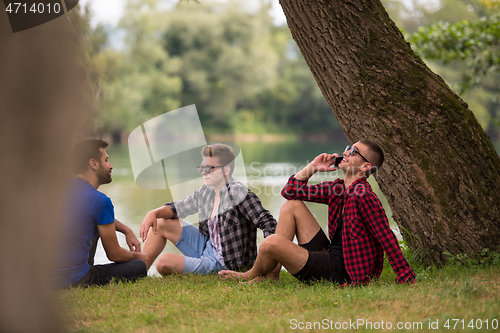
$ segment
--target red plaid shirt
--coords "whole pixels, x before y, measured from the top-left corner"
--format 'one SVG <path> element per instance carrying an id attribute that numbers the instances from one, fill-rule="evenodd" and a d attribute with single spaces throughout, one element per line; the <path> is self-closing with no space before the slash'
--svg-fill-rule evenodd
<path id="1" fill-rule="evenodd" d="M 384 250 L 397 277 L 396 281 L 401 283 L 406 282 L 414 282 L 415 274 L 403 256 L 398 241 L 391 229 L 384 210 L 378 198 L 365 178 L 355 181 L 346 191 L 343 180 L 328 181 L 313 185 L 307 185 L 307 181 L 302 181 L 291 176 L 282 191 L 282 196 L 288 200 L 300 200 L 328 204 L 328 229 L 330 241 L 332 239 L 337 226 L 338 214 L 343 214 L 342 248 L 345 266 L 353 284 L 361 284 L 369 282 L 373 278 L 379 278 L 383 268 Z"/>

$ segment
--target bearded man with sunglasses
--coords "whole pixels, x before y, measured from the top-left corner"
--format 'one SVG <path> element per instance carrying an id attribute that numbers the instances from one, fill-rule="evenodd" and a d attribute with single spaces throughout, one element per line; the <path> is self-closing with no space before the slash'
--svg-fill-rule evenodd
<path id="1" fill-rule="evenodd" d="M 279 269 L 282 264 L 293 275 L 302 281 L 327 280 L 341 284 L 364 284 L 379 277 L 382 273 L 385 252 L 399 283 L 415 283 L 415 274 L 403 256 L 396 237 L 390 228 L 385 212 L 378 198 L 367 181 L 368 177 L 380 168 L 384 159 L 383 151 L 376 143 L 364 139 L 346 148 L 342 158 L 335 154 L 322 153 L 295 175 L 291 176 L 281 193 L 288 201 L 282 206 L 275 235 L 269 237 L 261 244 L 258 257 L 252 269 L 244 273 L 224 270 L 218 272 L 222 279 L 260 280 L 264 277 L 279 279 Z M 328 238 L 324 233 L 317 221 L 303 201 L 328 204 Z M 343 178 L 314 185 L 307 185 L 308 179 L 317 172 L 330 172 L 338 169 L 343 172 Z M 293 242 L 296 235 L 299 246 Z M 335 166 L 336 158 L 341 161 Z"/>
<path id="2" fill-rule="evenodd" d="M 228 268 L 236 270 L 252 266 L 257 256 L 256 229 L 260 228 L 266 237 L 274 234 L 277 222 L 269 212 L 262 205 L 258 197 L 244 185 L 232 177 L 235 157 L 233 150 L 228 144 L 213 144 L 202 148 L 202 162 L 198 169 L 204 179 L 204 185 L 189 196 L 182 200 L 167 203 L 163 206 L 148 213 L 141 224 L 140 235 L 144 243 L 143 250 L 148 256 L 147 266 L 148 270 L 163 250 L 168 240 L 175 244 L 183 255 L 167 253 L 160 256 L 156 264 L 156 269 L 161 275 L 194 273 L 199 274 L 206 274 Z M 199 221 L 199 229 L 181 218 L 198 213 Z M 150 227 L 154 231 L 148 234 Z"/>

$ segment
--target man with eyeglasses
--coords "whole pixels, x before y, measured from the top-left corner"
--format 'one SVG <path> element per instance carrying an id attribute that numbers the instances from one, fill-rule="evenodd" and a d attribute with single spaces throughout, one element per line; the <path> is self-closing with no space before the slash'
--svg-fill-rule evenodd
<path id="1" fill-rule="evenodd" d="M 181 251 L 182 255 L 167 253 L 160 256 L 156 264 L 157 271 L 162 275 L 194 273 L 201 274 L 215 273 L 223 269 L 237 270 L 252 266 L 257 256 L 256 229 L 260 228 L 266 237 L 274 234 L 277 222 L 269 212 L 262 205 L 258 197 L 244 185 L 232 177 L 235 157 L 233 150 L 228 144 L 213 144 L 202 148 L 202 162 L 198 169 L 204 179 L 204 185 L 185 199 L 168 203 L 157 209 L 150 211 L 143 220 L 140 230 L 140 236 L 144 242 L 143 250 L 148 256 L 147 266 L 148 270 L 163 250 L 168 239 Z M 198 212 L 199 228 L 181 219 Z M 147 234 L 151 227 L 153 232 Z"/>
<path id="2" fill-rule="evenodd" d="M 326 280 L 341 284 L 364 284 L 381 276 L 385 252 L 399 283 L 415 283 L 415 274 L 403 256 L 396 237 L 390 228 L 384 209 L 366 179 L 381 167 L 384 159 L 383 151 L 375 142 L 364 139 L 346 148 L 342 158 L 335 154 L 322 153 L 299 172 L 290 177 L 281 193 L 288 201 L 282 206 L 275 234 L 264 240 L 260 247 L 259 254 L 252 269 L 244 273 L 223 270 L 218 274 L 224 279 L 261 280 L 271 274 L 274 279 L 280 278 L 277 271 L 282 264 L 293 275 L 303 281 Z M 328 238 L 324 233 L 317 221 L 303 201 L 328 204 Z M 343 178 L 312 185 L 306 183 L 317 172 L 330 172 L 338 169 L 343 172 Z M 296 235 L 299 246 L 292 242 Z"/>

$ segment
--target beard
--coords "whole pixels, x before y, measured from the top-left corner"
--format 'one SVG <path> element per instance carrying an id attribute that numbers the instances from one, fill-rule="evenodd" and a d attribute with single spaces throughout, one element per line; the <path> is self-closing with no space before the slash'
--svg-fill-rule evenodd
<path id="1" fill-rule="evenodd" d="M 98 171 L 96 175 L 97 175 L 98 180 L 101 185 L 110 183 L 112 181 L 111 172 L 109 171 L 103 170 L 105 169 L 101 166 Z"/>

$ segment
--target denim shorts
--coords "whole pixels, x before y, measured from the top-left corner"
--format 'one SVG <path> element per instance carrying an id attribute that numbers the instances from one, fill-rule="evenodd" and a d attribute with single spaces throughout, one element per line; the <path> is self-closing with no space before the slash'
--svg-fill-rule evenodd
<path id="1" fill-rule="evenodd" d="M 183 221 L 183 226 L 181 235 L 179 240 L 175 245 L 179 251 L 184 255 L 184 266 L 183 273 L 205 274 L 214 273 L 227 268 L 219 263 L 215 256 L 212 244 L 211 243 L 210 238 L 200 233 L 198 228 L 186 221 Z"/>

